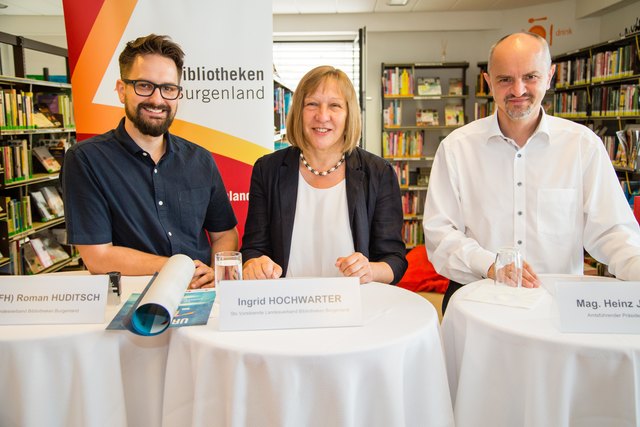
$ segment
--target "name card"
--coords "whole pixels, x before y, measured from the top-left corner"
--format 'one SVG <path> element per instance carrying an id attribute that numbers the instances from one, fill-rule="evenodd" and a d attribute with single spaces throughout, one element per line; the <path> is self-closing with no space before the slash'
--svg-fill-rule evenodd
<path id="1" fill-rule="evenodd" d="M 556 296 L 560 318 L 560 331 L 565 332 L 592 333 L 628 333 L 635 334 L 640 333 L 640 282 L 596 282 L 588 283 L 582 282 L 558 282 L 556 286 Z"/>
<path id="2" fill-rule="evenodd" d="M 0 277 L 0 325 L 35 324 L 67 324 L 104 323 L 109 279 L 107 275 L 42 275 L 40 276 L 10 276 Z"/>
<path id="3" fill-rule="evenodd" d="M 355 278 L 291 278 L 293 279 L 225 281 L 220 282 L 217 297 L 220 306 L 219 319 L 219 329 L 225 331 L 240 330 L 287 329 L 300 328 L 362 326 L 362 315 L 359 279 Z"/>

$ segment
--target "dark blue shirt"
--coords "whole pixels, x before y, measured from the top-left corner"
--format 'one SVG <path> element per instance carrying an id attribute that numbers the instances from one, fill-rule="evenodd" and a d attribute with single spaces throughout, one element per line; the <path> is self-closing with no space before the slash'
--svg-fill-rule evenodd
<path id="1" fill-rule="evenodd" d="M 210 265 L 212 253 L 206 232 L 218 232 L 232 229 L 237 223 L 220 175 L 210 152 L 195 144 L 169 133 L 165 134 L 166 152 L 156 165 L 149 154 L 140 148 L 125 131 L 124 118 L 116 129 L 74 145 L 65 155 L 61 178 L 69 243 L 87 245 L 111 243 L 115 246 L 123 246 L 154 254 L 165 256 L 181 253 Z"/>

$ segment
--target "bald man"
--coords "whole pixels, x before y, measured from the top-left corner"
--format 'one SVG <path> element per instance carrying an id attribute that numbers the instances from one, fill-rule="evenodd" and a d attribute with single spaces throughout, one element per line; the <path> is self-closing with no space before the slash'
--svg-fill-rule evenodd
<path id="1" fill-rule="evenodd" d="M 502 38 L 490 50 L 487 73 L 483 76 L 490 87 L 497 109 L 492 116 L 475 121 L 451 133 L 440 145 L 432 167 L 423 223 L 428 254 L 437 271 L 451 280 L 443 301 L 443 312 L 451 295 L 463 285 L 484 278 L 494 278 L 494 263 L 497 250 L 502 247 L 517 247 L 524 257 L 523 287 L 539 287 L 538 274 L 583 274 L 583 248 L 599 261 L 607 264 L 611 273 L 623 280 L 640 280 L 640 229 L 624 196 L 610 160 L 599 137 L 583 125 L 545 114 L 541 104 L 555 71 L 546 40 L 532 33 L 515 33 Z"/>

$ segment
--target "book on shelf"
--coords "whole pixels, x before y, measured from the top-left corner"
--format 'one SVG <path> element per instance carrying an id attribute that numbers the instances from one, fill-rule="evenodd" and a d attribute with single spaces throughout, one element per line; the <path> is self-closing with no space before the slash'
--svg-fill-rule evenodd
<path id="1" fill-rule="evenodd" d="M 28 146 L 28 142 L 25 138 L 21 140 L 10 140 L 2 141 L 2 159 L 4 167 L 4 179 L 5 183 L 10 183 L 27 179 L 32 177 L 31 151 Z"/>
<path id="2" fill-rule="evenodd" d="M 41 222 L 46 222 L 51 220 L 55 218 L 56 216 L 52 214 L 48 205 L 43 195 L 40 191 L 31 191 L 30 195 L 34 202 L 32 205 L 36 208 L 40 218 Z"/>
<path id="3" fill-rule="evenodd" d="M 60 217 L 64 215 L 64 209 L 63 202 L 62 198 L 56 188 L 52 186 L 46 186 L 41 188 L 40 192 L 41 191 L 47 203 L 50 212 L 56 216 Z"/>
<path id="4" fill-rule="evenodd" d="M 416 126 L 439 126 L 439 115 L 438 110 L 434 109 L 416 109 Z"/>
<path id="5" fill-rule="evenodd" d="M 445 107 L 445 126 L 456 126 L 464 124 L 464 110 L 463 105 L 446 104 Z"/>
<path id="6" fill-rule="evenodd" d="M 409 95 L 413 94 L 413 74 L 408 68 L 393 67 L 395 68 L 387 68 L 383 70 L 383 76 L 382 76 L 384 92 L 385 95 Z"/>
<path id="7" fill-rule="evenodd" d="M 417 80 L 418 95 L 423 96 L 438 96 L 442 95 L 442 90 L 439 77 L 419 77 Z"/>
<path id="8" fill-rule="evenodd" d="M 42 242 L 42 244 L 45 250 L 53 263 L 54 264 L 70 258 L 70 256 L 63 248 L 56 238 L 51 230 L 45 230 L 38 233 L 37 236 Z"/>
<path id="9" fill-rule="evenodd" d="M 390 102 L 388 107 L 383 110 L 383 115 L 384 127 L 402 126 L 402 107 L 401 103 L 396 100 Z"/>
<path id="10" fill-rule="evenodd" d="M 27 231 L 33 228 L 31 209 L 31 205 L 29 196 L 24 196 L 19 199 L 14 199 L 10 197 L 5 197 L 5 203 L 7 210 L 7 220 L 6 218 L 8 234 L 10 236 Z"/>
<path id="11" fill-rule="evenodd" d="M 54 264 L 51 258 L 45 248 L 42 241 L 38 238 L 32 238 L 34 239 L 29 239 L 21 246 L 22 250 L 26 269 L 28 273 L 35 274 Z"/>
<path id="12" fill-rule="evenodd" d="M 448 94 L 451 95 L 458 96 L 462 96 L 464 91 L 463 90 L 463 83 L 461 78 L 450 78 L 449 81 L 449 87 Z"/>
<path id="13" fill-rule="evenodd" d="M 35 157 L 48 173 L 52 173 L 60 171 L 61 165 L 53 156 L 46 146 L 38 146 L 32 148 L 32 152 Z"/>

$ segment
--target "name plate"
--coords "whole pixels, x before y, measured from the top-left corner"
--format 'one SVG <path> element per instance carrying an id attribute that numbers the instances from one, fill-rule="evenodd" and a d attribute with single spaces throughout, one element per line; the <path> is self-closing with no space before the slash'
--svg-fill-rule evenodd
<path id="1" fill-rule="evenodd" d="M 219 318 L 219 329 L 223 331 L 242 330 L 284 329 L 326 327 L 362 326 L 362 314 L 359 279 L 355 278 L 291 278 L 293 279 L 226 281 L 220 282 L 217 297 L 220 305 Z"/>
<path id="2" fill-rule="evenodd" d="M 109 279 L 107 275 L 75 275 L 71 276 L 57 275 L 44 275 L 40 276 L 10 276 L 0 277 L 0 325 L 35 324 L 65 324 L 104 323 Z"/>
<path id="3" fill-rule="evenodd" d="M 595 282 L 589 283 L 582 282 L 558 282 L 556 286 L 556 296 L 560 318 L 560 331 L 565 332 L 590 333 L 628 333 L 635 334 L 640 333 L 640 282 Z"/>

